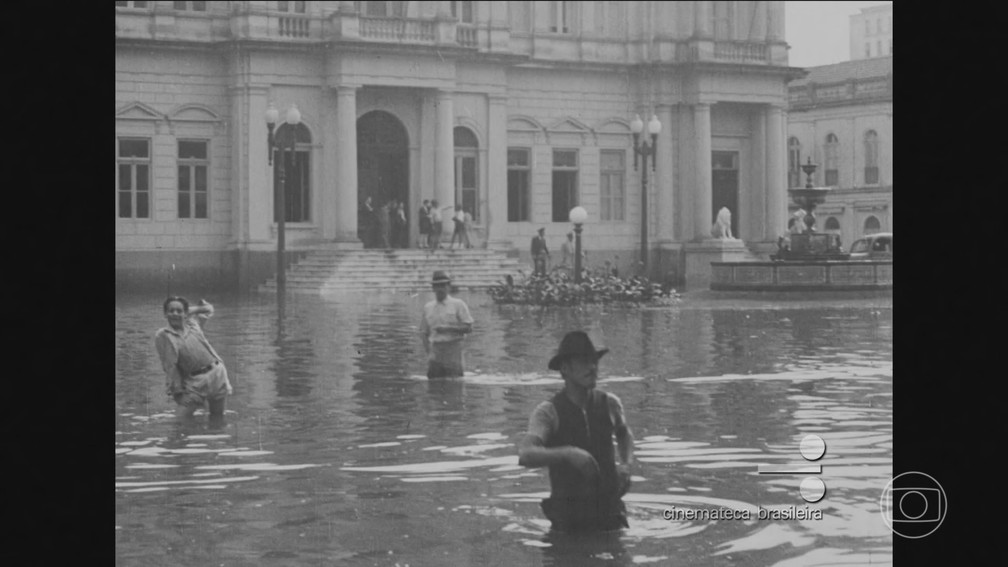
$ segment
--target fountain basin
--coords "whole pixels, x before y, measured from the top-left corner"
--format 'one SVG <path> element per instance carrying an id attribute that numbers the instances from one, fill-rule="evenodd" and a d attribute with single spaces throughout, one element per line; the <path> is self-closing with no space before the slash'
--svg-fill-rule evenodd
<path id="1" fill-rule="evenodd" d="M 845 261 L 819 260 L 770 261 L 766 262 L 711 262 L 710 290 L 718 291 L 849 291 L 892 290 L 893 283 L 892 260 Z"/>

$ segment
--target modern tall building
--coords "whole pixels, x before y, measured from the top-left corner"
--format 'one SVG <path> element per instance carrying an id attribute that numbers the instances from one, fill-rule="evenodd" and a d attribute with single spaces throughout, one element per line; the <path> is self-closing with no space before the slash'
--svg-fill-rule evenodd
<path id="1" fill-rule="evenodd" d="M 116 2 L 115 184 L 117 282 L 125 286 L 160 280 L 173 264 L 179 277 L 253 286 L 272 273 L 279 219 L 284 214 L 288 249 L 359 247 L 357 210 L 367 196 L 377 205 L 392 198 L 407 203 L 411 244 L 417 241 L 417 211 L 423 199 L 437 199 L 442 207 L 459 203 L 471 211 L 480 245 L 528 253 L 529 238 L 542 226 L 556 250 L 570 227 L 568 211 L 579 204 L 589 211 L 583 239 L 593 261 L 616 258 L 623 269 L 636 267 L 645 235 L 651 275 L 682 280 L 709 269 L 707 258 L 718 259 L 720 244 L 709 239 L 715 212 L 725 205 L 732 211 L 734 233 L 755 253 L 771 248 L 787 215 L 786 84 L 802 71 L 788 67 L 782 2 L 541 1 L 287 2 L 249 0 L 226 2 Z M 646 168 L 637 167 L 631 128 L 636 114 L 643 118 L 645 139 L 653 115 L 660 124 L 656 152 Z M 276 107 L 283 131 L 295 144 L 285 157 L 268 152 L 265 113 Z M 275 206 L 281 164 L 289 186 L 284 211 Z M 296 105 L 302 120 L 295 126 L 282 123 L 289 108 Z"/>
<path id="2" fill-rule="evenodd" d="M 850 60 L 856 60 L 892 56 L 893 52 L 893 3 L 879 5 L 861 9 L 860 13 L 850 16 Z"/>
<path id="3" fill-rule="evenodd" d="M 819 230 L 840 234 L 845 247 L 865 234 L 893 230 L 893 106 L 892 57 L 887 56 L 809 68 L 807 76 L 789 84 L 788 130 L 788 187 L 803 187 L 808 179 L 800 166 L 810 161 L 818 166 L 811 182 L 815 185 L 832 188 L 825 203 L 816 208 Z"/>

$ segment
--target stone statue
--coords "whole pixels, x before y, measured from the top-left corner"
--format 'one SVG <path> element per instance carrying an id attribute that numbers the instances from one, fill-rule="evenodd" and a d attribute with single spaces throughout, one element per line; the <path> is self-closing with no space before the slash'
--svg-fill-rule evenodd
<path id="1" fill-rule="evenodd" d="M 793 214 L 791 219 L 788 224 L 790 234 L 802 234 L 806 229 L 805 221 L 806 213 L 803 209 L 798 209 Z"/>
<path id="2" fill-rule="evenodd" d="M 731 230 L 731 213 L 727 207 L 722 207 L 718 212 L 716 220 L 711 229 L 711 236 L 716 239 L 727 240 L 734 240 Z"/>

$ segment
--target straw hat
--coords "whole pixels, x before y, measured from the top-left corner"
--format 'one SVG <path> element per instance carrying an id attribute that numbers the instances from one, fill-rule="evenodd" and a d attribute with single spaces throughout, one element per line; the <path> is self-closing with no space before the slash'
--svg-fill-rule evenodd
<path id="1" fill-rule="evenodd" d="M 451 279 L 444 271 L 438 270 L 433 273 L 432 281 L 432 285 L 445 284 L 451 284 Z"/>

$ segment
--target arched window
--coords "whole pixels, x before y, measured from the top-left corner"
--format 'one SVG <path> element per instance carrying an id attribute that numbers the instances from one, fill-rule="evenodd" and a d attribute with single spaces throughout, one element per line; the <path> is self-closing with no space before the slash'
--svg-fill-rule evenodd
<path id="1" fill-rule="evenodd" d="M 873 130 L 868 130 L 864 136 L 864 151 L 865 155 L 864 178 L 865 185 L 874 185 L 879 184 L 878 151 L 878 134 Z"/>
<path id="2" fill-rule="evenodd" d="M 479 207 L 478 198 L 479 194 L 478 159 L 478 140 L 470 129 L 463 127 L 455 127 L 453 132 L 455 151 L 455 187 L 456 203 L 462 205 L 464 211 L 471 214 L 474 222 L 479 222 Z"/>
<path id="3" fill-rule="evenodd" d="M 788 144 L 788 188 L 797 188 L 802 186 L 801 175 L 801 158 L 800 154 L 801 146 L 799 140 L 795 137 L 790 137 Z"/>
<path id="4" fill-rule="evenodd" d="M 824 185 L 829 186 L 835 186 L 839 185 L 839 177 L 838 172 L 839 162 L 838 155 L 839 145 L 837 136 L 830 132 L 826 137 L 824 148 Z"/>
<path id="5" fill-rule="evenodd" d="M 830 231 L 837 231 L 841 230 L 839 222 L 836 218 L 831 216 L 832 217 L 828 217 L 825 223 L 825 230 Z"/>
<path id="6" fill-rule="evenodd" d="M 274 203 L 279 203 L 279 191 L 281 189 L 280 170 L 282 166 L 285 176 L 286 191 L 285 198 L 285 222 L 309 222 L 311 218 L 311 135 L 309 130 L 302 122 L 295 127 L 296 148 L 294 152 L 276 150 L 273 161 L 274 181 Z M 292 127 L 283 122 L 277 128 L 275 136 L 280 138 L 284 129 Z M 279 222 L 279 207 L 274 206 L 274 222 Z"/>
<path id="7" fill-rule="evenodd" d="M 864 227 L 864 231 L 863 231 L 865 235 L 872 234 L 881 230 L 880 221 L 874 216 L 870 216 L 865 220 Z"/>

